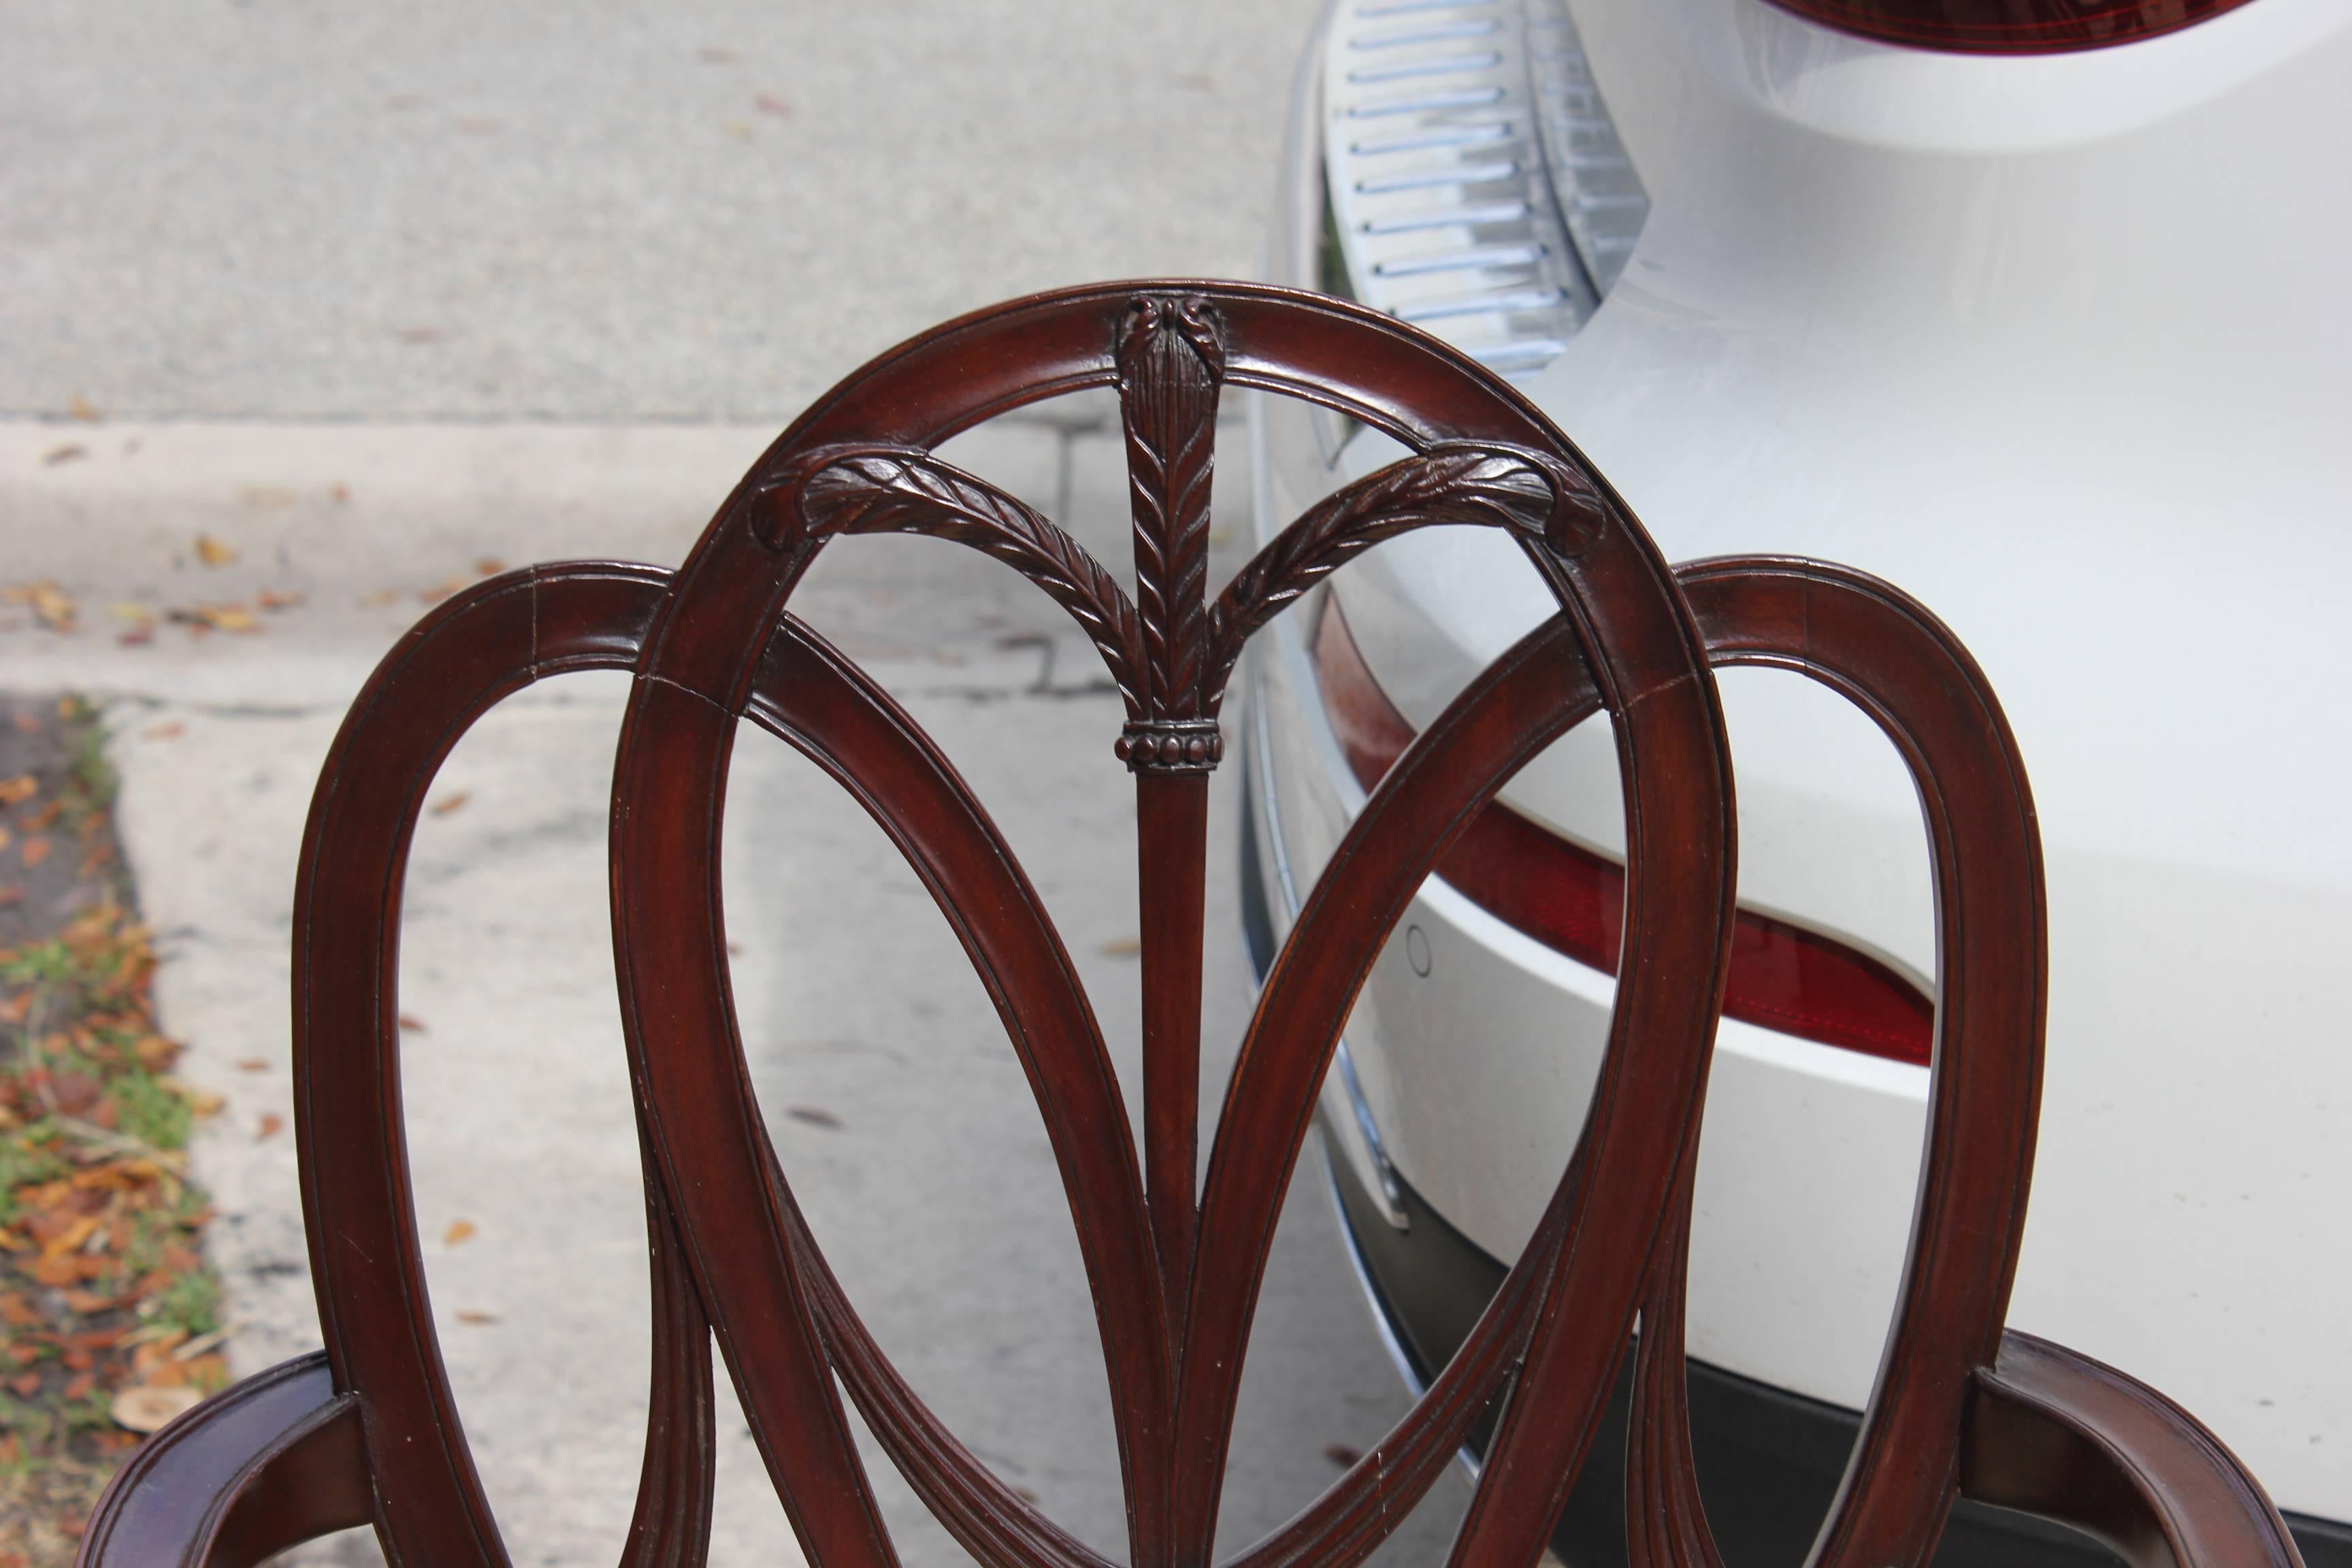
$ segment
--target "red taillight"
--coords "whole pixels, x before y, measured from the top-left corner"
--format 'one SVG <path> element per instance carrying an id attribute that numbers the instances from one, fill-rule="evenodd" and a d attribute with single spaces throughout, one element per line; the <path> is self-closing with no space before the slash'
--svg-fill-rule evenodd
<path id="1" fill-rule="evenodd" d="M 1737 914 L 1724 1012 L 1731 1017 L 1814 1041 L 1916 1065 L 1930 1061 L 1933 1000 L 1892 967 L 1863 952 L 1795 924 L 1742 908 Z M 1473 902 L 1534 939 L 1591 967 L 1615 973 L 1621 942 L 1625 875 L 1619 862 L 1547 830 L 1496 801 L 1481 809 L 1436 867 L 1438 875 Z M 1335 605 L 1327 601 L 1316 636 L 1315 651 L 1326 711 L 1349 767 L 1364 788 L 1370 790 L 1414 738 L 1415 731 L 1376 684 Z"/>
<path id="2" fill-rule="evenodd" d="M 1889 43 L 1951 52 L 2011 54 L 2065 52 L 2126 43 L 2168 33 L 2235 8 L 2247 0 L 1773 0 L 1785 9 L 1839 30 Z"/>

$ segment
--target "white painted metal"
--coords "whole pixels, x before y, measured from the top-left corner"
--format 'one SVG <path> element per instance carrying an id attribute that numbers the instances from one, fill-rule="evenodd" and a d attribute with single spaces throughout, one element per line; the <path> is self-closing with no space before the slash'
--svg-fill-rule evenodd
<path id="1" fill-rule="evenodd" d="M 2352 13 L 2336 0 L 2267 0 L 2142 45 L 2043 58 L 1960 58 L 1850 40 L 1754 0 L 1573 0 L 1587 54 L 1652 206 L 1622 280 L 1528 388 L 1615 482 L 1674 559 L 1762 550 L 1822 554 L 1880 573 L 1937 609 L 1979 658 L 2007 706 L 2032 776 L 2049 859 L 2053 977 L 2041 1159 L 2011 1321 L 2128 1367 L 2195 1408 L 2294 1510 L 2352 1518 L 2352 1349 L 2340 1329 L 2352 1282 L 2340 1215 L 2352 1190 L 2352 1037 L 2341 993 L 2352 941 L 2351 682 L 2338 648 L 2352 540 Z M 1695 1352 L 1801 1392 L 1858 1405 L 1875 1365 L 1916 1166 L 1921 1076 L 1729 1025 L 1709 1104 L 1691 1306 Z M 1607 986 L 1435 889 L 1414 910 L 1436 956 L 1429 980 L 1385 962 L 1349 1034 L 1359 1071 L 1399 1169 L 1468 1234 L 1507 1254 L 1573 1136 L 1574 1082 Z M 1738 769 L 1743 895 L 1932 973 L 1932 929 L 1916 802 L 1884 740 L 1796 678 L 1727 678 Z M 1503 540 L 1453 530 L 1392 542 L 1343 574 L 1338 591 L 1378 678 L 1418 721 L 1548 609 L 1545 594 Z M 1290 855 L 1308 875 L 1353 806 L 1344 769 L 1302 740 L 1320 721 L 1291 660 L 1262 664 Z M 1612 762 L 1598 729 L 1557 746 L 1509 791 L 1518 806 L 1601 844 L 1619 835 Z M 1261 526 L 1387 456 L 1366 434 L 1327 467 L 1308 416 L 1269 406 L 1261 415 Z M 1293 149 L 1276 276 L 1311 282 L 1314 158 Z"/>

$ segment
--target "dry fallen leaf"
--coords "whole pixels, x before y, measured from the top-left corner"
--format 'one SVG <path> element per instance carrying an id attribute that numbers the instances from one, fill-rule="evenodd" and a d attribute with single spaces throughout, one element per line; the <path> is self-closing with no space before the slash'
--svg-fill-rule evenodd
<path id="1" fill-rule="evenodd" d="M 362 596 L 358 602 L 362 607 L 379 607 L 397 602 L 402 595 L 396 590 L 383 590 Z"/>
<path id="2" fill-rule="evenodd" d="M 755 99 L 755 106 L 760 111 L 780 118 L 790 119 L 795 111 L 792 103 L 773 94 L 762 92 Z"/>
<path id="3" fill-rule="evenodd" d="M 476 559 L 473 564 L 475 572 L 479 575 L 484 577 L 495 575 L 505 570 L 505 564 L 499 557 L 484 556 Z"/>
<path id="4" fill-rule="evenodd" d="M 225 1108 L 226 1100 L 220 1094 L 196 1087 L 171 1075 L 163 1075 L 158 1078 L 158 1086 L 186 1101 L 193 1114 L 200 1118 L 210 1118 Z M 265 1117 L 265 1122 L 278 1120 Z"/>
<path id="5" fill-rule="evenodd" d="M 471 580 L 460 577 L 453 577 L 433 587 L 420 591 L 417 596 L 418 602 L 427 605 L 436 604 L 470 585 Z"/>
<path id="6" fill-rule="evenodd" d="M 844 1124 L 839 1118 L 830 1111 L 819 1107 L 796 1105 L 787 1107 L 786 1114 L 793 1119 L 814 1126 L 829 1130 L 840 1130 Z"/>
<path id="7" fill-rule="evenodd" d="M 0 781 L 0 806 L 13 806 L 29 799 L 37 793 L 37 783 L 33 774 L 24 773 Z"/>
<path id="8" fill-rule="evenodd" d="M 19 709 L 12 714 L 12 722 L 17 732 L 29 734 L 38 732 L 41 727 L 41 721 L 37 714 L 27 709 Z"/>
<path id="9" fill-rule="evenodd" d="M 1343 1469 L 1352 1467 L 1362 1458 L 1360 1450 L 1345 1444 L 1334 1443 L 1327 1446 L 1324 1451 L 1325 1457 L 1333 1464 Z"/>
<path id="10" fill-rule="evenodd" d="M 55 631 L 72 631 L 78 612 L 76 602 L 58 589 L 53 580 L 12 586 L 0 593 L 0 602 L 27 605 L 37 618 Z"/>
<path id="11" fill-rule="evenodd" d="M 25 865 L 29 868 L 40 865 L 48 858 L 52 847 L 51 840 L 45 836 L 35 836 L 26 838 L 21 851 L 21 858 Z"/>
<path id="12" fill-rule="evenodd" d="M 397 1016 L 397 1026 L 401 1031 L 415 1033 L 429 1033 L 428 1027 L 424 1021 L 411 1014 L 402 1013 Z"/>
<path id="13" fill-rule="evenodd" d="M 258 1119 L 254 1142 L 263 1142 L 274 1136 L 284 1128 L 284 1120 L 276 1113 L 265 1113 Z"/>
<path id="14" fill-rule="evenodd" d="M 261 628 L 255 613 L 250 607 L 241 605 L 223 605 L 170 609 L 165 617 L 173 623 L 187 626 L 194 634 L 201 635 L 215 630 L 240 633 L 258 632 Z"/>
<path id="15" fill-rule="evenodd" d="M 1098 951 L 1107 956 L 1133 956 L 1139 953 L 1141 945 L 1139 937 L 1126 936 L 1107 941 L 1101 944 Z"/>
<path id="16" fill-rule="evenodd" d="M 501 1321 L 497 1314 L 475 1310 L 459 1310 L 456 1315 L 460 1323 L 484 1326 L 497 1324 Z"/>
<path id="17" fill-rule="evenodd" d="M 87 447 L 78 443 L 67 443 L 52 448 L 45 454 L 42 460 L 45 466 L 57 466 L 88 457 Z"/>
<path id="18" fill-rule="evenodd" d="M 85 422 L 98 422 L 102 416 L 100 412 L 78 393 L 69 398 L 68 410 L 73 418 Z"/>
<path id="19" fill-rule="evenodd" d="M 185 726 L 182 721 L 171 721 L 150 727 L 142 732 L 142 738 L 152 741 L 161 741 L 173 739 L 184 733 Z"/>
<path id="20" fill-rule="evenodd" d="M 477 1227 L 470 1221 L 459 1219 L 451 1223 L 445 1232 L 443 1239 L 446 1245 L 454 1247 L 465 1243 L 477 1234 Z"/>
<path id="21" fill-rule="evenodd" d="M 307 596 L 301 593 L 264 589 L 257 596 L 257 602 L 262 610 L 273 612 L 299 605 L 304 603 Z"/>
<path id="22" fill-rule="evenodd" d="M 257 1058 L 238 1058 L 235 1064 L 240 1070 L 250 1073 L 257 1073 L 268 1070 L 270 1064 L 267 1059 Z"/>
<path id="23" fill-rule="evenodd" d="M 208 533 L 199 533 L 195 538 L 194 546 L 198 558 L 205 566 L 220 566 L 235 562 L 240 553 L 236 548 Z"/>
<path id="24" fill-rule="evenodd" d="M 152 1433 L 203 1401 L 200 1392 L 185 1385 L 163 1386 L 149 1384 L 129 1387 L 117 1394 L 111 1403 L 110 1413 L 115 1422 L 125 1429 L 141 1434 Z"/>
<path id="25" fill-rule="evenodd" d="M 429 808 L 433 815 L 444 816 L 451 815 L 463 808 L 470 798 L 469 792 L 457 791 L 431 805 Z"/>

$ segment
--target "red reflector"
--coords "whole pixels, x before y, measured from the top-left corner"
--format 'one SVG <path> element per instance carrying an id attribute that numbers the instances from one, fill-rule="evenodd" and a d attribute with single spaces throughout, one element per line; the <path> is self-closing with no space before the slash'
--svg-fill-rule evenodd
<path id="1" fill-rule="evenodd" d="M 1743 908 L 1737 912 L 1724 1013 L 1733 1018 L 1818 1042 L 1924 1067 L 1931 1058 L 1933 1001 L 1906 976 L 1870 954 L 1793 923 Z M 1625 872 L 1617 861 L 1564 838 L 1494 801 L 1479 811 L 1437 866 L 1437 874 L 1470 900 L 1538 942 L 1592 968 L 1616 973 L 1622 934 Z M 1327 715 L 1353 774 L 1369 792 L 1412 741 L 1416 731 L 1376 684 L 1334 603 L 1327 600 L 1316 636 L 1315 653 Z"/>
<path id="2" fill-rule="evenodd" d="M 2236 8 L 2247 0 L 1773 0 L 1783 8 L 1832 28 L 1888 43 L 1950 52 L 2014 54 L 2066 52 L 2126 43 L 2174 31 Z"/>

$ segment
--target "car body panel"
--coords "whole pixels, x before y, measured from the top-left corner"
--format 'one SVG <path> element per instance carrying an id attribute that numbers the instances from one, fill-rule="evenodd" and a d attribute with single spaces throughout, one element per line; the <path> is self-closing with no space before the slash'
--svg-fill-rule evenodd
<path id="1" fill-rule="evenodd" d="M 1881 574 L 1930 604 L 1979 658 L 2005 704 L 2032 776 L 2047 849 L 2053 963 L 2041 1153 L 2011 1321 L 2145 1376 L 2200 1413 L 2291 1510 L 2352 1519 L 2352 1269 L 2341 1215 L 2352 1192 L 2352 1034 L 2339 984 L 2352 946 L 2351 679 L 2337 651 L 2352 542 L 2352 9 L 2328 0 L 2261 0 L 2193 28 L 2125 47 L 2023 60 L 1940 57 L 1850 40 L 1752 0 L 1573 0 L 1577 25 L 1653 207 L 1624 277 L 1557 359 L 1521 383 L 1613 482 L 1673 560 L 1761 551 L 1828 556 Z M 1708 1111 L 1692 1295 L 1693 1352 L 1744 1374 L 1849 1406 L 1865 1399 L 1898 1270 L 1925 1088 L 1857 1079 L 1848 1054 L 1727 1023 Z M 1427 979 L 1386 955 L 1349 1033 L 1357 1074 L 1396 1166 L 1454 1226 L 1508 1258 L 1570 1143 L 1609 984 L 1435 886 L 1414 907 L 1436 961 Z M 1917 803 L 1885 741 L 1796 677 L 1742 671 L 1724 681 L 1739 790 L 1742 900 L 1822 927 L 1931 977 L 1933 932 Z M 1417 725 L 1552 606 L 1502 538 L 1444 529 L 1391 542 L 1340 574 L 1333 588 L 1374 677 Z M 1352 782 L 1328 748 L 1297 627 L 1255 663 L 1288 854 L 1310 876 L 1353 810 Z M 1258 413 L 1260 531 L 1394 454 L 1377 435 L 1339 447 L 1326 416 L 1272 405 Z M 1590 723 L 1506 789 L 1517 807 L 1599 848 L 1622 843 L 1607 736 Z M 1273 269 L 1299 283 L 1320 215 L 1311 141 L 1291 151 Z M 1306 72 L 1295 125 L 1312 138 L 1316 91 Z"/>

